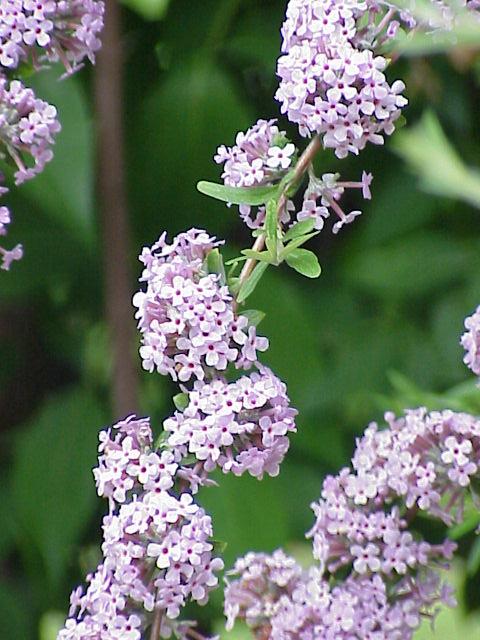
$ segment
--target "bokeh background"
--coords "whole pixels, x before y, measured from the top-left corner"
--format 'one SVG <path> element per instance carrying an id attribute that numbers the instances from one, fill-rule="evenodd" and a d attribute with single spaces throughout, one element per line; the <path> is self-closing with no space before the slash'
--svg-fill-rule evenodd
<path id="1" fill-rule="evenodd" d="M 0 280 L 0 638 L 52 640 L 65 614 L 70 591 L 98 561 L 99 526 L 107 505 L 96 497 L 91 469 L 95 462 L 98 430 L 128 411 L 152 416 L 156 431 L 172 409 L 172 385 L 158 375 L 141 373 L 131 299 L 141 267 L 135 256 L 165 229 L 170 235 L 195 225 L 229 241 L 229 253 L 249 245 L 249 237 L 234 211 L 195 192 L 198 179 L 219 180 L 220 169 L 211 160 L 218 144 L 232 144 L 236 133 L 261 118 L 279 117 L 275 74 L 285 2 L 278 0 L 130 0 L 121 7 L 121 26 L 114 26 L 102 63 L 60 83 L 57 71 L 41 73 L 30 80 L 40 96 L 58 106 L 62 125 L 53 160 L 41 177 L 9 194 L 15 218 L 9 237 L 24 244 L 25 258 Z M 480 394 L 463 364 L 458 342 L 464 317 L 480 302 L 480 231 L 478 210 L 462 200 L 426 193 L 400 151 L 400 139 L 441 169 L 448 155 L 440 143 L 429 148 L 416 125 L 427 110 L 435 113 L 447 137 L 467 164 L 480 165 L 480 62 L 474 51 L 458 49 L 439 55 L 401 57 L 390 70 L 390 78 L 405 78 L 411 106 L 406 110 L 407 126 L 382 148 L 368 149 L 358 157 L 339 162 L 327 151 L 317 160 L 318 172 L 340 171 L 345 179 L 358 179 L 363 169 L 374 172 L 373 201 L 363 204 L 353 198 L 345 206 L 364 209 L 363 217 L 336 238 L 326 231 L 310 243 L 324 267 L 320 280 L 310 282 L 283 268 L 269 271 L 250 304 L 267 312 L 259 331 L 270 338 L 271 347 L 263 360 L 288 383 L 293 404 L 300 409 L 299 428 L 279 477 L 258 482 L 249 478 L 221 478 L 221 486 L 204 492 L 202 499 L 215 518 L 216 538 L 226 542 L 226 567 L 247 550 L 271 551 L 281 545 L 305 560 L 309 551 L 303 535 L 313 522 L 309 503 L 318 496 L 322 477 L 348 463 L 357 435 L 387 408 L 399 411 L 408 406 L 450 407 L 480 412 Z M 435 637 L 427 627 L 418 638 L 480 637 L 480 549 L 472 534 L 466 534 L 454 576 L 459 592 L 459 610 L 440 614 Z M 103 127 L 123 118 L 125 181 L 121 180 L 121 147 L 110 147 Z M 205 631 L 221 628 L 221 598 L 217 595 L 199 614 Z M 280 124 L 298 142 L 296 131 L 280 118 Z M 118 282 L 126 283 L 126 297 L 118 298 Z M 245 638 L 241 629 L 221 637 Z M 128 224 L 114 213 L 128 209 Z M 121 204 L 112 194 L 126 194 Z M 120 99 L 114 94 L 123 80 Z"/>

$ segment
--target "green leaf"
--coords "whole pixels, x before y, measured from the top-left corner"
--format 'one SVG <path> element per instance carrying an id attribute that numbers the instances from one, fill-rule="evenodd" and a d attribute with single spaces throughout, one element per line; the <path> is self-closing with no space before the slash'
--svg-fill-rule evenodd
<path id="1" fill-rule="evenodd" d="M 247 317 L 248 321 L 249 321 L 249 325 L 254 326 L 258 326 L 265 317 L 265 313 L 259 310 L 250 309 L 252 310 L 248 310 L 242 311 L 240 315 Z"/>
<path id="2" fill-rule="evenodd" d="M 199 174 L 209 180 L 215 180 L 219 170 L 211 161 L 212 152 L 220 142 L 234 139 L 235 133 L 250 125 L 253 115 L 229 74 L 211 58 L 202 56 L 195 50 L 195 59 L 184 58 L 188 52 L 182 52 L 169 71 L 153 83 L 150 74 L 147 86 L 154 89 L 144 99 L 134 96 L 127 137 L 131 197 L 143 214 L 131 220 L 141 240 L 156 237 L 159 231 L 159 203 L 164 202 L 175 208 L 175 214 L 169 221 L 169 231 L 173 234 L 192 226 L 192 212 L 202 207 L 202 228 L 214 227 L 217 233 L 225 232 L 235 214 L 228 211 L 222 203 L 211 201 L 210 206 L 205 205 L 195 188 Z M 177 122 L 179 104 L 182 105 L 181 126 L 158 128 L 158 122 Z M 178 17 L 179 37 L 184 34 L 185 18 Z M 195 24 L 195 13 L 192 7 L 189 19 Z M 192 42 L 192 34 L 187 37 Z"/>
<path id="3" fill-rule="evenodd" d="M 344 268 L 347 280 L 367 291 L 391 299 L 406 297 L 422 296 L 438 290 L 462 277 L 472 269 L 478 254 L 474 247 L 464 241 L 446 236 L 442 233 L 422 231 L 397 239 L 390 243 L 377 247 L 367 248 L 362 252 L 354 252 L 345 262 Z"/>
<path id="4" fill-rule="evenodd" d="M 315 231 L 297 238 L 292 239 L 289 243 L 281 252 L 279 257 L 280 261 L 284 260 L 288 254 L 299 247 L 304 244 L 309 240 L 317 235 L 318 235 L 319 231 Z"/>
<path id="5" fill-rule="evenodd" d="M 453 540 L 457 540 L 476 529 L 480 523 L 480 513 L 476 507 L 470 502 L 470 510 L 466 511 L 462 522 L 448 530 L 448 537 Z"/>
<path id="6" fill-rule="evenodd" d="M 0 617 L 2 629 L 2 637 L 9 640 L 25 640 L 32 638 L 31 631 L 31 627 L 33 620 L 32 612 L 29 608 L 27 595 L 25 592 L 25 583 L 19 588 L 3 579 L 0 583 Z"/>
<path id="7" fill-rule="evenodd" d="M 285 260 L 289 266 L 301 274 L 311 278 L 316 278 L 320 276 L 321 272 L 321 268 L 316 255 L 311 251 L 304 249 L 295 249 L 286 256 Z"/>
<path id="8" fill-rule="evenodd" d="M 291 240 L 302 236 L 310 233 L 314 229 L 315 221 L 313 218 L 311 218 L 304 220 L 300 221 L 295 224 L 285 233 L 284 238 L 285 241 Z"/>
<path id="9" fill-rule="evenodd" d="M 175 406 L 178 410 L 183 412 L 185 410 L 189 403 L 189 394 L 187 393 L 179 393 L 174 396 L 173 399 Z"/>
<path id="10" fill-rule="evenodd" d="M 240 289 L 239 293 L 237 297 L 237 301 L 240 305 L 243 302 L 252 294 L 261 278 L 268 266 L 268 264 L 264 262 L 261 262 L 255 266 L 255 267 L 249 278 L 243 284 Z"/>
<path id="11" fill-rule="evenodd" d="M 277 240 L 278 220 L 278 214 L 277 209 L 278 205 L 276 199 L 272 199 L 268 201 L 266 206 L 265 229 L 267 238 L 275 241 Z"/>
<path id="12" fill-rule="evenodd" d="M 469 554 L 467 565 L 467 571 L 470 576 L 474 576 L 478 572 L 480 568 L 480 536 L 475 541 L 471 550 Z"/>
<path id="13" fill-rule="evenodd" d="M 221 184 L 205 181 L 201 181 L 197 183 L 197 188 L 200 193 L 225 202 L 238 205 L 242 204 L 253 205 L 258 205 L 265 204 L 277 191 L 277 187 L 273 186 L 257 187 L 229 187 Z"/>
<path id="14" fill-rule="evenodd" d="M 38 414 L 20 434 L 16 443 L 12 476 L 13 517 L 17 522 L 20 545 L 32 579 L 38 581 L 46 598 L 53 600 L 74 554 L 73 548 L 81 539 L 96 506 L 96 494 L 91 470 L 95 463 L 99 430 L 103 423 L 103 412 L 94 397 L 79 388 L 54 397 L 47 401 Z"/>
<path id="15" fill-rule="evenodd" d="M 471 169 L 465 165 L 446 137 L 435 114 L 427 112 L 419 125 L 404 132 L 396 137 L 396 149 L 412 169 L 420 178 L 423 189 L 428 192 L 465 201 L 480 209 L 480 174 L 477 170 Z"/>
<path id="16" fill-rule="evenodd" d="M 401 54 L 412 55 L 431 55 L 456 49 L 472 47 L 478 50 L 480 39 L 480 24 L 472 18 L 471 11 L 463 7 L 458 3 L 450 2 L 449 7 L 453 12 L 455 16 L 453 25 L 449 24 L 443 13 L 443 8 L 427 0 L 417 0 L 414 4 L 407 0 L 396 0 L 392 3 L 401 8 L 406 8 L 416 18 L 424 24 L 430 24 L 433 28 L 425 30 L 415 30 L 407 35 L 401 30 L 398 37 L 387 48 Z"/>
<path id="17" fill-rule="evenodd" d="M 38 633 L 39 640 L 56 640 L 59 631 L 63 628 L 65 619 L 65 614 L 61 612 L 52 610 L 44 613 L 41 618 L 39 624 L 39 635 Z"/>
<path id="18" fill-rule="evenodd" d="M 153 21 L 162 19 L 165 15 L 168 9 L 171 0 L 122 0 L 122 3 L 139 14 L 146 20 Z"/>
<path id="19" fill-rule="evenodd" d="M 242 250 L 242 252 L 247 259 L 252 259 L 265 262 L 269 264 L 272 263 L 272 256 L 270 251 L 264 251 L 260 252 L 249 249 Z"/>
<path id="20" fill-rule="evenodd" d="M 58 79 L 59 69 L 55 68 L 36 75 L 30 81 L 38 96 L 56 106 L 62 130 L 56 137 L 53 160 L 47 164 L 44 171 L 33 180 L 22 186 L 22 195 L 35 200 L 57 225 L 79 239 L 92 243 L 95 237 L 94 180 L 94 156 L 92 120 L 86 96 L 79 78 L 71 77 L 61 82 Z"/>
<path id="21" fill-rule="evenodd" d="M 288 535 L 288 515 L 282 494 L 278 489 L 278 482 L 276 478 L 264 477 L 261 482 L 246 474 L 241 477 L 233 477 L 232 474 L 226 475 L 217 472 L 212 478 L 218 481 L 219 486 L 200 490 L 199 497 L 202 504 L 212 516 L 215 526 L 215 538 L 227 541 L 228 545 L 224 552 L 226 566 L 230 566 L 237 557 L 252 549 L 261 549 L 268 552 L 283 544 Z"/>

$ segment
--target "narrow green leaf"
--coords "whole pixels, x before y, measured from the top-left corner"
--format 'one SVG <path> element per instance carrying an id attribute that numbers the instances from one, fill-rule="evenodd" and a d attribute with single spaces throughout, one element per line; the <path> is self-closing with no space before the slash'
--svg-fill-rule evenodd
<path id="1" fill-rule="evenodd" d="M 249 278 L 243 284 L 240 289 L 237 299 L 237 302 L 240 304 L 246 300 L 248 296 L 252 294 L 261 278 L 268 266 L 268 263 L 264 262 L 259 262 L 261 263 L 257 264 Z"/>
<path id="2" fill-rule="evenodd" d="M 240 315 L 247 317 L 250 325 L 254 326 L 258 326 L 265 317 L 265 313 L 259 310 L 251 309 L 253 310 L 248 310 L 242 311 Z"/>
<path id="3" fill-rule="evenodd" d="M 99 427 L 104 424 L 102 407 L 98 405 L 97 399 L 85 390 L 78 388 L 55 396 L 48 400 L 26 428 L 19 433 L 16 444 L 12 474 L 12 496 L 24 558 L 32 558 L 32 564 L 38 572 L 34 578 L 45 587 L 45 597 L 51 598 L 56 588 L 60 586 L 72 557 L 72 550 L 81 539 L 90 518 L 96 507 L 95 492 L 90 470 L 95 462 Z"/>
<path id="4" fill-rule="evenodd" d="M 420 123 L 415 127 L 399 134 L 396 140 L 396 147 L 397 151 L 421 180 L 423 189 L 428 192 L 465 201 L 480 209 L 480 173 L 464 164 L 462 159 L 446 137 L 437 118 L 433 112 L 427 112 Z"/>
<path id="5" fill-rule="evenodd" d="M 294 239 L 290 241 L 288 245 L 283 249 L 279 257 L 280 261 L 284 260 L 291 252 L 307 242 L 310 239 L 319 234 L 319 230 L 314 232 L 310 233 Z"/>
<path id="6" fill-rule="evenodd" d="M 272 254 L 268 251 L 258 252 L 250 249 L 246 249 L 241 252 L 249 259 L 254 259 L 260 261 L 271 263 L 272 261 Z"/>
<path id="7" fill-rule="evenodd" d="M 225 266 L 229 266 L 233 265 L 235 266 L 240 262 L 244 261 L 248 258 L 245 256 L 241 257 L 236 257 L 231 259 L 226 262 L 225 261 Z"/>
<path id="8" fill-rule="evenodd" d="M 471 511 L 466 513 L 462 522 L 459 524 L 451 528 L 448 532 L 448 537 L 453 540 L 457 540 L 476 529 L 480 522 L 480 513 L 475 509 Z"/>
<path id="9" fill-rule="evenodd" d="M 64 625 L 65 617 L 65 613 L 58 611 L 51 610 L 44 613 L 41 618 L 39 624 L 39 640 L 55 640 L 57 637 L 59 632 Z"/>
<path id="10" fill-rule="evenodd" d="M 277 206 L 278 208 L 277 199 L 272 199 L 268 201 L 266 208 L 265 229 L 267 238 L 276 241 L 277 239 L 278 219 Z"/>
<path id="11" fill-rule="evenodd" d="M 467 573 L 471 576 L 476 574 L 480 568 L 480 538 L 477 538 L 474 543 L 469 555 L 467 565 Z"/>
<path id="12" fill-rule="evenodd" d="M 308 234 L 314 229 L 315 221 L 313 218 L 311 218 L 304 220 L 300 221 L 295 224 L 285 233 L 284 238 L 285 241 L 291 240 L 298 237 Z"/>
<path id="13" fill-rule="evenodd" d="M 228 203 L 240 205 L 240 204 L 257 205 L 265 204 L 269 200 L 277 193 L 278 187 L 274 186 L 256 187 L 247 188 L 245 187 L 229 187 L 221 184 L 205 181 L 200 181 L 197 185 L 198 191 L 203 194 Z"/>
<path id="14" fill-rule="evenodd" d="M 176 408 L 180 411 L 184 411 L 187 406 L 188 406 L 189 402 L 189 394 L 187 393 L 179 393 L 174 396 L 173 399 Z"/>
<path id="15" fill-rule="evenodd" d="M 295 270 L 305 276 L 311 278 L 317 278 L 321 272 L 321 268 L 316 255 L 312 252 L 305 249 L 295 249 L 287 255 L 285 259 L 288 265 Z"/>
<path id="16" fill-rule="evenodd" d="M 131 9 L 135 11 L 146 20 L 153 21 L 159 20 L 163 18 L 167 12 L 170 0 L 122 0 L 123 3 Z"/>

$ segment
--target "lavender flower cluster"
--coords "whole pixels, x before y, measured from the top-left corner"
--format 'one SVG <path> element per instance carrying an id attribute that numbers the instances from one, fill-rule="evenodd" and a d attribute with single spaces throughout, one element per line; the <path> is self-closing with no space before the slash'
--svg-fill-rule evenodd
<path id="1" fill-rule="evenodd" d="M 5 270 L 9 270 L 12 263 L 13 262 L 21 259 L 23 255 L 23 247 L 19 244 L 9 251 L 0 246 L 1 269 Z M 11 220 L 11 213 L 7 206 L 0 206 L 0 237 L 7 235 L 7 227 Z M 0 187 L 0 193 L 5 193 L 6 189 Z"/>
<path id="2" fill-rule="evenodd" d="M 226 285 L 222 283 L 220 274 L 208 273 L 206 261 L 208 253 L 220 244 L 203 231 L 193 229 L 177 236 L 171 245 L 167 244 L 165 234 L 149 249 L 144 249 L 140 258 L 145 266 L 141 279 L 147 283 L 146 292 L 140 291 L 134 296 L 133 303 L 138 309 L 136 316 L 142 336 L 142 344 L 140 351 L 143 367 L 150 372 L 155 369 L 160 373 L 185 383 L 192 379 L 204 380 L 206 368 L 224 372 L 229 363 L 235 363 L 238 368 L 249 368 L 257 359 L 256 352 L 266 350 L 269 342 L 264 338 L 257 337 L 255 326 L 248 326 L 248 318 L 236 314 L 233 298 Z"/>
<path id="3" fill-rule="evenodd" d="M 229 147 L 223 145 L 218 148 L 214 159 L 216 163 L 224 165 L 222 176 L 225 185 L 232 187 L 246 187 L 273 186 L 280 183 L 294 163 L 297 155 L 297 149 L 288 139 L 285 132 L 279 130 L 275 119 L 270 120 L 260 120 L 245 132 L 239 132 L 236 137 L 235 146 Z M 265 219 L 265 206 L 260 207 L 252 212 L 252 206 L 243 204 L 239 208 L 241 218 L 252 230 L 263 226 Z M 289 211 L 293 208 L 293 204 L 289 201 L 281 214 L 281 223 L 287 223 L 290 219 Z"/>
<path id="4" fill-rule="evenodd" d="M 265 472 L 272 476 L 276 476 L 289 445 L 287 434 L 295 431 L 296 410 L 290 408 L 285 385 L 265 367 L 259 365 L 259 370 L 232 383 L 217 378 L 208 384 L 197 382 L 188 397 L 188 405 L 183 412 L 178 412 L 171 418 L 165 421 L 164 428 L 170 435 L 167 442 L 180 458 L 192 453 L 207 473 L 219 466 L 225 473 L 232 472 L 238 476 L 246 472 L 261 480 Z"/>
<path id="5" fill-rule="evenodd" d="M 37 66 L 45 61 L 50 62 L 62 61 L 68 73 L 74 72 L 79 66 L 83 59 L 87 58 L 94 62 L 95 53 L 101 46 L 99 35 L 103 27 L 104 3 L 97 0 L 7 0 L 1 3 L 0 12 L 0 66 L 9 69 L 15 69 L 21 62 L 28 61 Z"/>
<path id="6" fill-rule="evenodd" d="M 218 579 L 214 574 L 223 568 L 222 560 L 214 556 L 211 519 L 193 500 L 191 493 L 187 491 L 172 492 L 178 467 L 169 451 L 154 452 L 152 431 L 148 420 L 129 418 L 100 433 L 99 463 L 94 473 L 99 495 L 109 498 L 110 511 L 103 521 L 103 560 L 95 572 L 87 577 L 88 586 L 85 591 L 80 587 L 72 593 L 68 620 L 58 636 L 58 640 L 115 639 L 141 640 L 143 630 L 155 613 L 161 616 L 160 634 L 168 638 L 174 630 L 178 631 L 175 621 L 187 600 L 191 599 L 203 604 L 207 601 L 209 591 L 217 585 Z"/>
<path id="7" fill-rule="evenodd" d="M 56 108 L 37 98 L 32 90 L 26 87 L 17 79 L 9 80 L 12 76 L 16 77 L 18 67 L 25 63 L 31 64 L 36 71 L 46 63 L 61 61 L 69 75 L 79 68 L 84 57 L 94 61 L 94 54 L 100 47 L 99 35 L 103 27 L 104 3 L 97 0 L 5 0 L 0 5 L 0 156 L 14 166 L 16 185 L 37 176 L 53 157 L 53 147 L 55 136 L 60 130 Z M 18 245 L 10 252 L 0 246 L 0 255 L 3 269 L 8 270 L 12 262 L 21 258 L 23 253 L 22 245 Z M 6 221 L 0 228 L 0 235 L 5 235 Z M 6 207 L 2 207 L 2 216 L 6 220 Z M 1 186 L 1 194 L 6 193 L 7 189 Z"/>
<path id="8" fill-rule="evenodd" d="M 437 573 L 427 570 L 416 575 L 414 579 L 405 578 L 393 585 L 387 585 L 378 574 L 359 575 L 351 574 L 344 581 L 332 582 L 325 578 L 316 566 L 306 570 L 301 568 L 294 559 L 277 550 L 272 556 L 251 553 L 237 562 L 229 576 L 241 577 L 227 585 L 225 596 L 225 612 L 227 616 L 227 627 L 232 628 L 236 618 L 244 619 L 257 637 L 266 640 L 315 640 L 324 639 L 347 640 L 409 640 L 420 623 L 421 615 L 431 611 L 441 601 L 453 606 L 455 602 L 448 587 L 442 584 Z"/>
<path id="9" fill-rule="evenodd" d="M 356 0 L 344 2 L 336 0 L 319 1 L 303 0 L 289 0 L 286 19 L 282 29 L 283 41 L 282 49 L 283 53 L 278 62 L 278 75 L 281 83 L 275 97 L 282 105 L 281 109 L 291 121 L 299 125 L 300 134 L 307 137 L 313 133 L 322 135 L 324 147 L 333 149 L 340 159 L 351 153 L 358 154 L 368 143 L 383 144 L 383 134 L 390 135 L 394 130 L 394 125 L 407 101 L 402 95 L 404 83 L 400 81 L 389 84 L 384 73 L 388 60 L 366 48 L 364 34 L 358 25 L 373 4 Z M 390 25 L 380 23 L 376 28 L 376 36 Z M 375 11 L 381 11 L 379 3 L 375 3 Z"/>
<path id="10" fill-rule="evenodd" d="M 465 320 L 465 326 L 466 330 L 461 339 L 461 343 L 465 350 L 464 363 L 478 376 L 480 376 L 480 306 L 478 306 L 475 312 Z"/>
<path id="11" fill-rule="evenodd" d="M 141 356 L 146 369 L 155 369 L 183 383 L 193 380 L 189 388 L 182 384 L 178 411 L 164 422 L 163 434 L 155 447 L 149 420 L 128 418 L 100 434 L 99 461 L 94 473 L 98 494 L 108 499 L 110 509 L 103 522 L 103 559 L 96 571 L 87 577 L 86 591 L 80 587 L 72 593 L 69 617 L 57 640 L 114 640 L 121 638 L 140 640 L 148 628 L 166 639 L 173 634 L 180 640 L 193 637 L 191 625 L 177 620 L 183 607 L 190 601 L 206 604 L 209 592 L 219 583 L 216 573 L 223 568 L 223 561 L 214 555 L 212 520 L 193 499 L 200 486 L 210 486 L 216 484 L 208 475 L 217 468 L 238 475 L 247 472 L 261 480 L 264 473 L 275 476 L 289 447 L 288 434 L 295 431 L 296 410 L 290 407 L 285 385 L 268 369 L 257 361 L 257 350 L 265 350 L 269 343 L 263 338 L 259 338 L 245 316 L 237 315 L 233 299 L 220 273 L 209 273 L 209 254 L 217 251 L 218 242 L 204 231 L 193 229 L 179 235 L 168 245 L 164 234 L 151 248 L 145 248 L 140 257 L 144 267 L 142 278 L 147 284 L 146 293 L 138 292 L 134 298 L 143 338 Z M 225 371 L 229 362 L 235 362 L 236 366 L 255 370 L 231 383 L 220 372 Z"/>
<path id="12" fill-rule="evenodd" d="M 285 132 L 279 132 L 274 120 L 267 121 L 259 120 L 255 125 L 245 132 L 238 133 L 234 147 L 219 146 L 215 159 L 217 163 L 225 165 L 222 176 L 225 186 L 238 187 L 275 186 L 288 176 L 288 171 L 294 168 L 297 158 L 297 149 L 286 137 Z M 314 220 L 314 227 L 318 232 L 324 227 L 325 221 L 333 213 L 336 219 L 331 230 L 336 233 L 346 224 L 351 222 L 362 213 L 359 209 L 347 213 L 339 206 L 339 201 L 346 189 L 360 189 L 365 200 L 371 198 L 370 187 L 372 176 L 364 171 L 360 182 L 341 182 L 339 174 L 328 173 L 319 178 L 315 176 L 313 168 L 310 168 L 308 186 L 304 194 L 301 209 L 295 213 L 295 203 L 287 197 L 279 213 L 279 222 L 290 227 L 296 222 L 310 219 Z M 239 206 L 241 219 L 252 229 L 262 228 L 265 222 L 266 208 L 260 205 L 257 210 L 246 204 Z"/>
<path id="13" fill-rule="evenodd" d="M 457 545 L 447 539 L 441 545 L 433 545 L 412 534 L 412 520 L 418 511 L 449 525 L 462 520 L 464 497 L 473 490 L 470 479 L 478 472 L 480 461 L 480 419 L 450 411 L 427 413 L 425 409 L 418 409 L 397 420 L 391 413 L 385 416 L 388 427 L 381 430 L 373 422 L 358 442 L 352 461 L 353 469 L 344 468 L 336 477 L 327 477 L 323 484 L 321 501 L 312 505 L 317 520 L 308 535 L 313 541 L 313 554 L 318 564 L 308 571 L 301 570 L 292 559 L 279 552 L 271 556 L 251 554 L 237 563 L 232 573 L 237 579 L 227 586 L 225 608 L 229 627 L 238 616 L 255 629 L 262 629 L 264 638 L 291 640 L 335 637 L 347 640 L 410 640 L 425 615 L 431 616 L 437 603 L 454 604 L 451 589 L 441 582 L 437 569 L 446 567 Z"/>
<path id="14" fill-rule="evenodd" d="M 10 159 L 16 167 L 15 176 L 15 181 L 17 185 L 33 177 L 43 171 L 45 164 L 52 159 L 53 155 L 51 148 L 54 142 L 54 137 L 60 130 L 60 125 L 57 119 L 57 111 L 55 107 L 37 98 L 32 90 L 25 87 L 20 81 L 15 80 L 10 83 L 4 78 L 0 78 L 0 140 Z"/>

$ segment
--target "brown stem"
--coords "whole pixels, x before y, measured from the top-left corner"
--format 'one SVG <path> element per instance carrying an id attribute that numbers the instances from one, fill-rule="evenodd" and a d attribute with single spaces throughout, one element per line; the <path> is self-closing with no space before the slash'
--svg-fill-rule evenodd
<path id="1" fill-rule="evenodd" d="M 266 625 L 256 628 L 254 632 L 256 640 L 269 640 L 271 636 L 271 630 L 272 630 L 270 625 L 266 624 Z"/>
<path id="2" fill-rule="evenodd" d="M 160 636 L 161 625 L 162 619 L 162 609 L 157 608 L 154 614 L 154 618 L 150 634 L 150 640 L 159 640 Z"/>
<path id="3" fill-rule="evenodd" d="M 288 198 L 287 193 L 290 187 L 300 181 L 310 166 L 315 156 L 321 148 L 321 141 L 319 136 L 315 136 L 311 141 L 297 162 L 292 178 L 285 186 L 279 198 L 277 212 L 279 218 L 283 208 L 286 206 Z M 239 281 L 240 287 L 250 276 L 257 262 L 253 257 L 246 261 L 240 274 Z M 265 242 L 265 236 L 261 235 L 256 240 L 251 250 L 259 252 L 264 248 Z"/>
<path id="4" fill-rule="evenodd" d="M 112 406 L 117 418 L 135 411 L 137 402 L 137 368 L 134 356 L 134 324 L 131 305 L 132 281 L 129 265 L 130 245 L 130 234 L 125 183 L 123 114 L 123 53 L 121 35 L 121 9 L 117 0 L 106 0 L 105 26 L 103 33 L 103 46 L 98 56 L 95 78 L 95 96 L 98 127 L 98 191 L 100 203 L 104 260 L 105 264 L 105 311 L 110 337 L 113 359 L 113 377 Z"/>
<path id="5" fill-rule="evenodd" d="M 202 634 L 191 628 L 189 628 L 185 631 L 185 635 L 189 636 L 193 640 L 206 640 L 204 636 Z"/>

